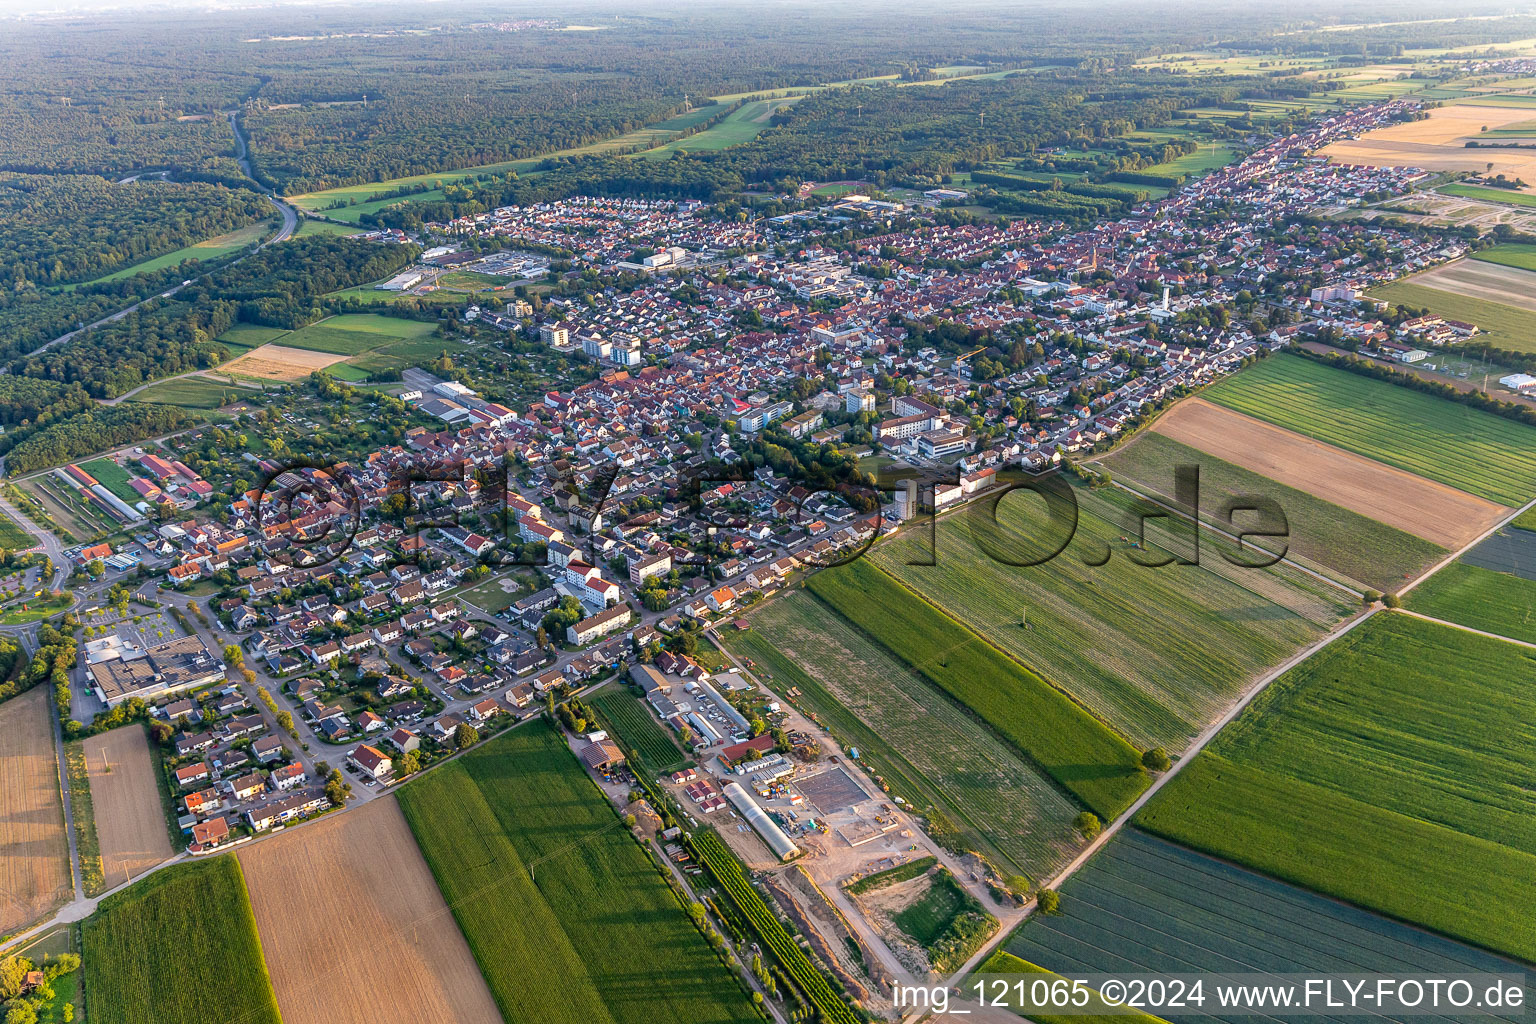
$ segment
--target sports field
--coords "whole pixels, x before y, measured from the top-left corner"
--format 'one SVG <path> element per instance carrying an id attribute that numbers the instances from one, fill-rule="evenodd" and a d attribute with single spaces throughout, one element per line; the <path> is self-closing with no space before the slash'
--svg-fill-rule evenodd
<path id="1" fill-rule="evenodd" d="M 500 1015 L 395 801 L 386 797 L 285 836 L 248 847 L 238 855 L 250 892 L 252 907 L 284 1024 L 374 1024 L 385 1006 L 392 1018 L 423 1022 L 496 1021 Z"/>
<path id="2" fill-rule="evenodd" d="M 678 770 L 690 761 L 669 733 L 651 714 L 647 707 L 623 685 L 610 685 L 592 695 L 588 701 L 603 717 L 626 746 L 642 760 L 641 769 L 656 775 Z"/>
<path id="3" fill-rule="evenodd" d="M 1176 466 L 1198 465 L 1202 508 L 1213 515 L 1242 494 L 1268 496 L 1279 503 L 1287 518 L 1290 534 L 1284 539 L 1255 538 L 1253 542 L 1275 553 L 1284 547 L 1290 557 L 1308 560 L 1374 589 L 1393 590 L 1445 555 L 1445 548 L 1307 492 L 1303 486 L 1330 488 L 1343 482 L 1337 477 L 1298 482 L 1298 487 L 1291 487 L 1166 436 L 1161 419 L 1154 427 L 1099 461 L 1119 480 L 1135 485 L 1136 489 L 1164 497 L 1171 496 Z M 1423 484 L 1453 494 L 1461 493 L 1423 480 Z M 1290 438 L 1299 436 L 1260 424 Z M 1241 512 L 1235 518 L 1240 525 L 1244 520 Z"/>
<path id="4" fill-rule="evenodd" d="M 1438 315 L 1475 324 L 1481 330 L 1474 340 L 1514 351 L 1536 352 L 1536 311 L 1508 303 L 1515 297 L 1507 289 L 1499 296 L 1506 301 L 1499 301 L 1482 296 L 1458 293 L 1429 285 L 1425 274 L 1414 278 L 1372 288 L 1370 294 L 1389 303 L 1427 310 Z"/>
<path id="5" fill-rule="evenodd" d="M 1365 456 L 1506 505 L 1521 505 L 1536 492 L 1536 428 L 1416 391 L 1295 356 L 1277 355 L 1208 387 L 1204 393 L 1205 399 Z"/>
<path id="6" fill-rule="evenodd" d="M 1468 543 L 1508 511 L 1503 506 L 1301 435 L 1195 397 L 1180 404 L 1159 419 L 1153 428 L 1157 433 L 1236 462 L 1240 466 L 1339 505 L 1440 546 L 1456 548 Z"/>
<path id="7" fill-rule="evenodd" d="M 708 1024 L 757 1021 L 747 997 L 688 918 L 678 900 L 554 729 L 540 720 L 516 728 L 461 759 L 430 772 L 401 790 L 400 803 L 437 881 L 452 908 L 505 1019 L 514 1021 Z"/>
<path id="8" fill-rule="evenodd" d="M 806 586 L 858 629 L 975 714 L 1003 738 L 1106 820 L 1119 815 L 1149 783 L 1139 769 L 1138 751 L 1061 691 L 910 590 L 866 559 L 813 575 Z"/>
<path id="9" fill-rule="evenodd" d="M 1426 934 L 1415 928 L 1320 896 L 1166 842 L 1131 828 L 1122 832 L 1062 887 L 1062 913 L 1034 916 L 1005 943 L 1007 952 L 1071 977 L 1085 973 L 1135 974 L 1300 972 L 1339 973 L 1386 971 L 1433 975 L 1467 973 L 1522 973 L 1524 968 L 1479 949 Z M 1236 1024 L 1257 1018 L 1215 1013 L 1214 1018 Z M 1424 1022 L 1446 1022 L 1446 1017 L 1427 1016 Z M 1173 1014 L 1170 1021 L 1195 1020 Z"/>
<path id="10" fill-rule="evenodd" d="M 41 918 L 72 896 L 73 884 L 50 711 L 51 685 L 46 682 L 0 704 L 0 937 L 11 934 Z"/>
<path id="11" fill-rule="evenodd" d="M 1204 535 L 1199 565 L 1153 567 L 1132 561 L 1167 558 L 1167 554 L 1138 549 L 1135 502 L 1121 491 L 1074 488 L 1079 513 L 1074 540 L 1061 555 L 1042 565 L 1018 568 L 992 556 L 1022 550 L 1048 533 L 1035 498 L 1015 495 L 1000 502 L 995 526 L 984 504 L 939 520 L 934 565 L 908 564 L 927 560 L 927 531 L 912 531 L 872 549 L 869 559 L 1058 686 L 1143 748 L 1162 744 L 1175 753 L 1237 697 L 1250 679 L 1316 638 L 1347 612 L 1344 593 L 1284 565 L 1265 570 L 1234 567 L 1217 552 L 1231 542 Z M 1148 540 L 1176 545 L 1149 525 Z M 1189 545 L 1180 543 L 1181 554 L 1192 555 Z"/>
<path id="12" fill-rule="evenodd" d="M 1509 725 L 1536 717 L 1536 694 L 1510 681 L 1531 677 L 1536 651 L 1399 614 L 1378 613 L 1274 683 L 1147 805 L 1137 822 L 1168 838 L 1332 896 L 1474 943 L 1528 959 L 1536 952 L 1536 895 L 1525 882 L 1536 873 L 1536 735 Z"/>
<path id="13" fill-rule="evenodd" d="M 103 877 L 108 887 L 118 885 L 173 856 L 165 814 L 161 800 L 157 765 L 150 752 L 145 728 L 135 723 L 82 741 L 81 750 L 86 763 L 96 829 L 101 851 Z"/>
<path id="14" fill-rule="evenodd" d="M 1458 560 L 1436 574 L 1409 593 L 1405 606 L 1411 610 L 1487 632 L 1536 644 L 1536 582 L 1511 573 L 1496 571 Z"/>
<path id="15" fill-rule="evenodd" d="M 779 694 L 798 686 L 802 701 L 845 745 L 858 748 L 862 764 L 881 775 L 890 789 L 929 817 L 930 831 L 942 832 L 931 811 L 937 810 L 958 834 L 944 841 L 961 848 L 981 850 L 995 861 L 1031 878 L 1049 877 L 1079 846 L 1071 825 L 1078 808 L 1029 761 L 883 647 L 869 639 L 811 593 L 797 589 L 774 598 L 749 614 L 750 630 L 725 634 L 724 641 L 736 655 L 751 657 Z"/>
<path id="16" fill-rule="evenodd" d="M 169 867 L 106 899 L 82 927 L 83 962 L 89 1020 L 120 1024 L 206 1024 L 210 1021 L 239 1021 L 243 1024 L 282 1024 L 266 967 L 240 868 L 234 856 L 222 855 Z"/>

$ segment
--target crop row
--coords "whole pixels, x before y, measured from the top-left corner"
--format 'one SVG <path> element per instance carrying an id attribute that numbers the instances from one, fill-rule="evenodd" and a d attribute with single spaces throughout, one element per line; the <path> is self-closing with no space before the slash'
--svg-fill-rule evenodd
<path id="1" fill-rule="evenodd" d="M 807 586 L 848 620 L 931 683 L 963 705 L 1103 818 L 1113 818 L 1125 809 L 1149 783 L 1139 769 L 1137 750 L 1065 694 L 998 650 L 960 622 L 935 608 L 865 559 L 811 576 Z"/>
<path id="2" fill-rule="evenodd" d="M 713 832 L 701 832 L 692 836 L 691 843 L 695 854 L 730 897 L 733 902 L 828 1024 L 858 1024 L 858 1019 L 790 936 L 743 874 L 740 864 Z"/>

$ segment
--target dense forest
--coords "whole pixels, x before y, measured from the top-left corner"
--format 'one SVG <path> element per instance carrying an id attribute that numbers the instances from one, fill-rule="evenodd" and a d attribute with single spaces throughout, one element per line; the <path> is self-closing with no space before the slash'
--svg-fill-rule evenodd
<path id="1" fill-rule="evenodd" d="M 151 181 L 121 184 L 93 175 L 28 175 L 0 173 L 0 230 L 6 239 L 4 260 L 0 262 L 0 288 L 10 291 L 91 280 L 211 237 L 215 237 L 272 215 L 272 207 L 258 192 L 209 184 Z"/>
<path id="2" fill-rule="evenodd" d="M 683 99 L 893 75 L 910 80 L 929 77 L 932 68 L 961 61 L 995 67 L 1046 66 L 1092 70 L 1124 65 L 1124 58 L 1247 38 L 1288 51 L 1401 45 L 1425 34 L 1424 26 L 1380 26 L 1348 32 L 1321 32 L 1323 27 L 1446 16 L 1442 3 L 1365 0 L 1267 8 L 1216 0 L 1108 1 L 1080 7 L 1044 2 L 944 10 L 921 6 L 720 3 L 641 11 L 581 1 L 563 6 L 471 3 L 393 9 L 387 26 L 348 7 L 290 7 L 276 33 L 266 11 L 178 12 L 170 22 L 165 15 L 15 23 L 0 39 L 0 168 L 25 172 L 89 172 L 121 176 L 148 169 L 171 169 L 179 180 L 237 180 L 236 142 L 226 115 L 244 110 L 259 174 L 290 192 L 332 183 L 382 179 L 558 150 L 665 116 Z M 1475 43 L 1511 38 L 1504 22 L 1461 22 L 1457 35 Z M 1467 0 L 1456 7 L 1460 17 L 1505 13 L 1491 1 Z M 541 22 L 502 30 L 519 16 Z M 561 31 L 563 24 L 592 26 L 592 31 Z"/>
<path id="3" fill-rule="evenodd" d="M 1084 146 L 1112 149 L 1116 155 L 1078 168 L 1128 173 L 1179 154 L 1166 143 L 1136 145 L 1117 138 L 1125 133 L 1165 126 L 1182 110 L 1233 101 L 1258 90 L 1267 95 L 1308 92 L 1309 83 L 1283 84 L 1266 77 L 1195 79 L 1159 71 L 1131 74 L 1069 70 L 1043 71 L 993 80 L 961 80 L 938 86 L 855 86 L 819 91 L 774 116 L 774 126 L 750 144 L 713 152 L 681 153 L 662 161 L 607 157 L 559 158 L 542 163 L 539 175 L 510 175 L 446 186 L 443 201 L 420 201 L 365 216 L 365 221 L 383 226 L 412 227 L 507 204 L 545 201 L 575 194 L 662 195 L 713 199 L 759 184 L 789 192 L 802 180 L 867 180 L 881 187 L 895 184 L 930 187 L 956 171 L 968 171 L 999 159 L 1021 158 L 1046 167 L 1056 166 L 1048 150 Z M 1058 212 L 1068 221 L 1118 213 L 1135 190 L 1116 193 L 1084 187 L 1078 191 L 1013 199 L 1014 213 Z"/>
<path id="4" fill-rule="evenodd" d="M 412 246 L 389 245 L 329 236 L 310 236 L 274 245 L 195 282 L 171 298 L 151 300 L 127 316 L 84 333 L 56 348 L 29 356 L 16 352 L 10 368 L 13 374 L 82 385 L 93 398 L 113 397 L 157 378 L 214 366 L 228 358 L 229 352 L 216 338 L 234 324 L 241 322 L 293 329 L 318 319 L 327 313 L 321 298 L 325 293 L 386 277 L 407 266 L 419 250 Z"/>
<path id="5" fill-rule="evenodd" d="M 128 402 L 115 406 L 94 408 L 54 422 L 40 430 L 26 433 L 23 437 L 0 436 L 0 452 L 5 453 L 8 473 L 17 474 L 66 463 L 86 455 L 184 429 L 197 421 L 183 409 L 166 405 Z"/>

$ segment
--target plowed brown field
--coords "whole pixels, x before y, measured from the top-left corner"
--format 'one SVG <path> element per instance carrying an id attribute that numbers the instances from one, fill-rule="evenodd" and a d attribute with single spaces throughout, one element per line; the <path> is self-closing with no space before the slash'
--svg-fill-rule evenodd
<path id="1" fill-rule="evenodd" d="M 137 724 L 87 739 L 83 744 L 106 885 L 114 886 L 173 856 L 145 729 Z"/>
<path id="2" fill-rule="evenodd" d="M 1498 504 L 1314 440 L 1197 398 L 1184 401 L 1155 423 L 1154 431 L 1231 463 L 1453 550 L 1471 541 L 1508 510 Z"/>
<path id="3" fill-rule="evenodd" d="M 52 722 L 47 709 L 52 687 L 45 684 L 0 704 L 0 935 L 8 935 L 43 917 L 74 894 Z"/>
<path id="4" fill-rule="evenodd" d="M 239 853 L 270 974 L 285 1024 L 374 1024 L 383 1019 L 432 1024 L 495 1022 L 501 1019 L 469 949 L 439 891 L 394 798 L 378 799 L 287 835 L 256 843 Z"/>

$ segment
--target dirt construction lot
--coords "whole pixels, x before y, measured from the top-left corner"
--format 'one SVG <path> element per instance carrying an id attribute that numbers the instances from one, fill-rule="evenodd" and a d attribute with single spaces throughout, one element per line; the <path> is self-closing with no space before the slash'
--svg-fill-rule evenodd
<path id="1" fill-rule="evenodd" d="M 1198 399 L 1185 400 L 1155 423 L 1156 432 L 1251 471 L 1448 548 L 1458 549 L 1494 523 L 1507 509 L 1492 502 L 1333 447 Z"/>
<path id="2" fill-rule="evenodd" d="M 1533 120 L 1536 108 L 1479 106 L 1452 104 L 1430 110 L 1428 119 L 1399 124 L 1369 132 L 1357 139 L 1342 141 L 1325 147 L 1321 153 L 1339 163 L 1372 166 L 1411 166 L 1431 170 L 1460 170 L 1484 172 L 1489 162 L 1493 163 L 1493 172 L 1531 180 L 1536 179 L 1536 149 L 1466 148 L 1463 143 L 1480 135 L 1483 127 L 1493 130 L 1509 125 Z"/>
<path id="3" fill-rule="evenodd" d="M 52 725 L 48 710 L 51 688 L 45 684 L 0 704 L 0 935 L 8 935 L 42 917 L 74 895 Z"/>
<path id="4" fill-rule="evenodd" d="M 108 885 L 116 885 L 173 856 L 145 730 L 141 725 L 131 725 L 85 740 L 83 745 L 104 872 Z"/>
<path id="5" fill-rule="evenodd" d="M 433 1024 L 495 1022 L 501 1019 L 468 947 L 440 893 L 393 797 L 377 800 L 283 836 L 256 843 L 238 854 L 245 875 L 265 957 L 285 1024 L 376 1024 L 381 1018 Z"/>
<path id="6" fill-rule="evenodd" d="M 1536 273 L 1522 269 L 1469 259 L 1462 259 L 1408 279 L 1407 283 L 1431 287 L 1458 294 L 1500 303 L 1536 312 Z"/>
<path id="7" fill-rule="evenodd" d="M 307 378 L 310 373 L 344 360 L 346 356 L 307 350 L 267 343 L 219 367 L 219 372 L 280 381 L 293 381 Z"/>

